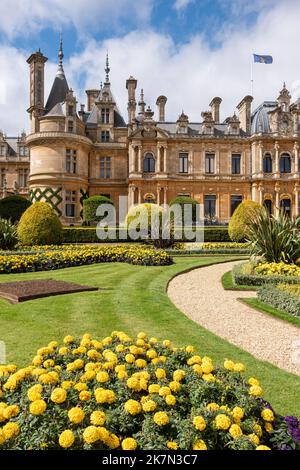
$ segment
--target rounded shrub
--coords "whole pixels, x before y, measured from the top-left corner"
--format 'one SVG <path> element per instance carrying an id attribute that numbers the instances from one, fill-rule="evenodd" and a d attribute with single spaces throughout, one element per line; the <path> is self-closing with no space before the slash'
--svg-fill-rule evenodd
<path id="1" fill-rule="evenodd" d="M 253 219 L 254 215 L 258 213 L 263 209 L 261 205 L 254 201 L 250 200 L 246 200 L 241 203 L 235 210 L 230 220 L 228 228 L 228 232 L 230 237 L 232 241 L 237 242 L 241 242 L 247 238 L 248 230 L 248 226 L 249 222 Z"/>
<path id="2" fill-rule="evenodd" d="M 177 204 L 181 206 L 182 214 L 182 224 L 184 221 L 184 211 L 185 205 L 191 205 L 192 207 L 192 221 L 190 222 L 195 223 L 197 220 L 197 210 L 198 202 L 194 199 L 190 197 L 186 196 L 178 196 L 176 197 L 170 201 L 170 207 Z"/>
<path id="3" fill-rule="evenodd" d="M 27 208 L 31 206 L 31 202 L 25 198 L 21 196 L 17 195 L 13 195 L 4 198 L 0 200 L 0 218 L 8 220 L 11 220 L 12 223 L 19 221 L 22 215 L 26 210 Z"/>
<path id="4" fill-rule="evenodd" d="M 88 198 L 83 201 L 83 219 L 85 224 L 94 224 L 100 222 L 103 218 L 103 216 L 97 216 L 96 213 L 99 206 L 105 204 L 113 205 L 113 201 L 109 198 L 105 196 L 97 195 Z"/>
<path id="5" fill-rule="evenodd" d="M 63 237 L 63 231 L 61 223 L 58 217 L 50 206 L 44 202 L 36 202 L 27 209 L 22 216 L 17 228 L 18 239 L 21 245 L 44 245 L 61 244 Z"/>

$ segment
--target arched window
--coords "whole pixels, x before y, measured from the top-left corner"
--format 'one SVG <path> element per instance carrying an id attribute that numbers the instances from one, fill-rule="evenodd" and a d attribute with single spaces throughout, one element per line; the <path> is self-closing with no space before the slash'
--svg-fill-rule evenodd
<path id="1" fill-rule="evenodd" d="M 280 203 L 280 207 L 283 212 L 289 217 L 291 217 L 291 202 L 290 198 L 286 197 L 282 199 L 281 199 Z"/>
<path id="2" fill-rule="evenodd" d="M 280 173 L 291 173 L 291 159 L 289 155 L 290 154 L 282 154 L 280 158 Z"/>
<path id="3" fill-rule="evenodd" d="M 271 199 L 265 199 L 264 201 L 264 205 L 271 216 L 272 212 L 272 203 Z"/>
<path id="4" fill-rule="evenodd" d="M 147 203 L 153 203 L 155 202 L 155 198 L 153 194 L 152 193 L 148 193 L 144 195 L 144 202 Z"/>
<path id="5" fill-rule="evenodd" d="M 270 154 L 268 153 L 264 155 L 263 162 L 263 172 L 266 173 L 272 173 L 272 158 Z"/>
<path id="6" fill-rule="evenodd" d="M 155 160 L 152 154 L 151 153 L 147 153 L 144 158 L 144 166 L 143 164 L 144 172 L 147 173 L 154 173 L 155 171 Z"/>

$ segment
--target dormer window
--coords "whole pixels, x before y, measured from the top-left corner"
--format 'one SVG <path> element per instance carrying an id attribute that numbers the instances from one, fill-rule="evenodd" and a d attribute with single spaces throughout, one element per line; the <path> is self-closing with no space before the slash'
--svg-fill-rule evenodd
<path id="1" fill-rule="evenodd" d="M 74 106 L 72 105 L 68 105 L 68 115 L 72 116 L 74 113 Z"/>
<path id="2" fill-rule="evenodd" d="M 1 145 L 0 148 L 0 156 L 2 157 L 6 156 L 6 147 L 5 145 Z"/>
<path id="3" fill-rule="evenodd" d="M 110 116 L 110 112 L 109 108 L 103 108 L 101 111 L 101 120 L 102 124 L 109 124 L 110 118 L 109 120 Z"/>
<path id="4" fill-rule="evenodd" d="M 110 135 L 109 131 L 101 131 L 101 142 L 109 142 L 110 140 Z"/>
<path id="5" fill-rule="evenodd" d="M 19 149 L 19 155 L 22 157 L 27 157 L 28 155 L 28 148 L 25 146 L 20 146 Z"/>

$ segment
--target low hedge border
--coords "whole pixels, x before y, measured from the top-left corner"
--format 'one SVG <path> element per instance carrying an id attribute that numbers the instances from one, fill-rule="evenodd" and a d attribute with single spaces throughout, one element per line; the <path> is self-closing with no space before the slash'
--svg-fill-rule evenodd
<path id="1" fill-rule="evenodd" d="M 261 286 L 267 284 L 278 284 L 282 283 L 291 284 L 298 284 L 300 281 L 299 276 L 285 276 L 275 275 L 271 276 L 255 274 L 246 274 L 242 271 L 244 264 L 240 264 L 242 265 L 235 266 L 232 271 L 232 274 L 235 284 L 239 285 L 256 286 Z"/>
<path id="2" fill-rule="evenodd" d="M 271 285 L 267 285 L 261 287 L 257 292 L 257 296 L 259 300 L 277 309 L 287 313 L 294 316 L 300 317 L 300 298 L 295 295 L 291 295 L 286 291 L 279 289 L 278 286 Z"/>
<path id="3" fill-rule="evenodd" d="M 223 249 L 209 249 L 187 250 L 181 250 L 167 249 L 166 251 L 171 254 L 174 255 L 191 255 L 195 254 L 199 255 L 206 254 L 232 254 L 245 255 L 245 256 L 250 254 L 250 251 L 246 249 L 235 249 L 225 248 Z"/>

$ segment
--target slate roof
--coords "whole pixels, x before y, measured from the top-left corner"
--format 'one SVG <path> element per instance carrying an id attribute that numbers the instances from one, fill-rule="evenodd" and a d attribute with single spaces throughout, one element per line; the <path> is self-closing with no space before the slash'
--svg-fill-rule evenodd
<path id="1" fill-rule="evenodd" d="M 46 110 L 45 114 L 47 114 L 59 103 L 64 102 L 67 94 L 69 90 L 69 88 L 64 72 L 63 67 L 59 66 L 58 70 L 55 77 L 45 108 Z"/>
<path id="2" fill-rule="evenodd" d="M 269 112 L 274 110 L 278 105 L 278 103 L 274 101 L 265 101 L 253 112 L 251 120 L 251 134 L 264 133 L 269 133 L 270 131 L 269 117 L 268 114 Z"/>
<path id="3" fill-rule="evenodd" d="M 170 134 L 184 136 L 184 134 L 177 134 L 176 129 L 177 131 L 177 126 L 176 122 L 158 122 L 156 126 Z M 190 122 L 188 125 L 188 131 L 187 135 L 192 136 L 203 135 L 207 136 L 207 134 L 203 134 L 202 129 L 204 124 L 200 123 L 196 123 Z M 214 124 L 214 132 L 213 136 L 217 137 L 224 135 L 234 135 L 228 133 L 228 126 L 225 122 L 220 124 Z M 240 128 L 240 136 L 246 136 L 246 133 Z"/>

